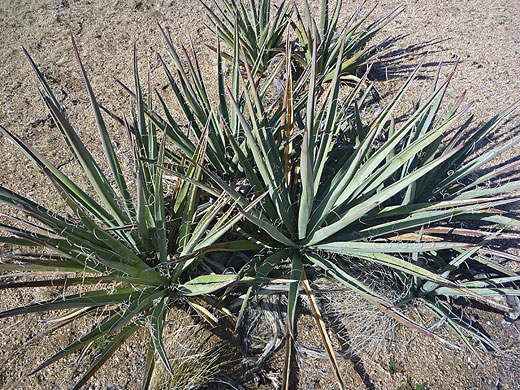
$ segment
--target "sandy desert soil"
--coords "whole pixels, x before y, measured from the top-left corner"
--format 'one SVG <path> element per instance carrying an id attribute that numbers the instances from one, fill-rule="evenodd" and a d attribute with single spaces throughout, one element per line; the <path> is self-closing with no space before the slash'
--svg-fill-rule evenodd
<path id="1" fill-rule="evenodd" d="M 131 61 L 133 43 L 137 43 L 139 60 L 143 73 L 150 65 L 152 86 L 161 88 L 167 85 L 162 70 L 156 67 L 156 52 L 164 51 L 155 20 L 169 27 L 176 44 L 188 44 L 191 35 L 205 74 L 211 75 L 215 68 L 212 53 L 202 44 L 212 42 L 213 36 L 204 27 L 204 9 L 198 1 L 134 0 L 0 0 L 0 124 L 23 137 L 57 164 L 64 163 L 62 170 L 86 186 L 85 180 L 79 176 L 49 120 L 35 88 L 35 79 L 20 47 L 27 49 L 49 79 L 81 136 L 98 157 L 103 152 L 71 48 L 69 31 L 75 35 L 94 89 L 101 103 L 120 115 L 128 112 L 129 99 L 113 80 L 113 76 L 128 84 L 132 83 Z M 466 89 L 468 98 L 477 102 L 472 110 L 477 125 L 520 97 L 520 2 L 501 0 L 435 0 L 390 0 L 380 2 L 374 14 L 381 15 L 400 5 L 407 8 L 378 38 L 394 37 L 395 55 L 406 55 L 400 62 L 380 67 L 378 88 L 383 98 L 393 91 L 424 54 L 428 53 L 423 75 L 430 78 L 439 61 L 452 63 L 458 57 L 461 62 L 446 98 L 454 99 Z M 414 384 L 424 384 L 426 389 L 495 390 L 520 388 L 520 324 L 503 321 L 503 316 L 482 313 L 475 309 L 471 313 L 504 349 L 499 353 L 483 353 L 481 361 L 466 351 L 450 351 L 400 327 L 375 357 L 363 356 L 340 362 L 349 389 L 397 389 L 404 385 L 408 376 Z M 78 373 L 72 358 L 29 378 L 24 375 L 46 356 L 77 337 L 89 324 L 80 324 L 74 328 L 66 328 L 53 338 L 45 338 L 0 367 L 0 389 L 68 389 Z M 41 174 L 35 169 L 4 139 L 0 138 L 0 184 L 59 210 L 65 209 Z M 138 389 L 139 371 L 144 363 L 143 351 L 137 340 L 128 342 L 99 375 L 88 383 L 91 389 Z M 44 328 L 36 315 L 0 321 L 0 362 L 13 351 Z M 304 389 L 335 389 L 326 359 L 302 359 L 299 388 Z M 0 310 L 59 294 L 61 291 L 0 291 Z M 320 344 L 309 317 L 302 315 L 298 325 L 299 333 L 309 346 Z M 119 153 L 127 156 L 128 150 L 123 129 L 110 122 L 111 131 Z M 514 116 L 500 130 L 500 137 L 509 137 L 520 125 L 519 116 Z M 346 2 L 342 16 L 344 22 L 360 0 Z M 269 363 L 268 371 L 280 372 L 280 359 L 275 356 Z M 420 83 L 411 92 L 410 105 L 426 87 Z M 388 368 L 391 360 L 399 364 L 402 372 L 390 375 Z M 519 148 L 510 151 L 498 163 L 519 157 Z M 248 388 L 274 388 L 250 382 Z M 444 329 L 440 333 L 454 339 Z M 311 1 L 316 10 L 320 2 Z"/>

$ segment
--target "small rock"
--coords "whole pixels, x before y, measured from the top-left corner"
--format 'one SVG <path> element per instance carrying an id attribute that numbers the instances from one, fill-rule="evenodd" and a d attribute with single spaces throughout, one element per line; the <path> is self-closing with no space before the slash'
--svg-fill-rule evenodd
<path id="1" fill-rule="evenodd" d="M 516 296 L 506 296 L 506 302 L 510 308 L 511 310 L 507 315 L 509 320 L 513 321 L 517 320 L 520 316 L 520 299 Z"/>

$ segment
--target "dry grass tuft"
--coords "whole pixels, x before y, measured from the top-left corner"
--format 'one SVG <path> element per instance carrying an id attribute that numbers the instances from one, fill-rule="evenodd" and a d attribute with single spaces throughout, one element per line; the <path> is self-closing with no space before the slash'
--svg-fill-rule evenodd
<path id="1" fill-rule="evenodd" d="M 213 381 L 223 366 L 226 362 L 222 360 L 222 348 L 209 346 L 204 340 L 204 328 L 199 325 L 185 326 L 187 325 L 177 323 L 174 329 L 165 336 L 165 347 L 173 370 L 170 374 L 159 361 L 156 364 L 156 369 L 151 388 L 157 390 L 188 390 L 197 389 Z"/>
<path id="2" fill-rule="evenodd" d="M 334 281 L 327 279 L 320 279 L 317 284 L 319 288 L 319 298 L 324 308 L 324 315 L 331 323 L 344 347 L 343 353 L 352 356 L 362 354 L 369 357 L 375 357 L 382 349 L 390 338 L 398 322 L 390 317 L 354 292 Z M 363 283 L 381 295 L 394 302 L 398 302 L 406 293 L 406 289 L 386 267 L 362 264 L 357 260 L 349 265 L 349 270 L 357 275 Z"/>

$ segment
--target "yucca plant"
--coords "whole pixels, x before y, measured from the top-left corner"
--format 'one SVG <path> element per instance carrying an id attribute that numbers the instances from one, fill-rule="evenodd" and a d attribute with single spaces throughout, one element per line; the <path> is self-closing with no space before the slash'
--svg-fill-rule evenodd
<path id="1" fill-rule="evenodd" d="M 292 12 L 292 7 L 284 0 L 278 7 L 273 16 L 270 0 L 260 0 L 258 4 L 254 0 L 250 0 L 247 5 L 244 0 L 224 0 L 221 6 L 215 1 L 216 13 L 206 3 L 202 2 L 207 11 L 209 17 L 216 29 L 216 33 L 229 49 L 233 50 L 236 41 L 235 36 L 235 29 L 238 29 L 238 37 L 245 53 L 243 60 L 247 61 L 255 74 L 263 74 L 267 69 L 271 60 L 277 55 L 284 52 L 284 44 L 283 40 Z M 222 53 L 225 58 L 232 61 L 232 53 Z M 212 49 L 216 51 L 216 47 L 208 46 Z M 207 26 L 212 30 L 214 28 Z"/>
<path id="2" fill-rule="evenodd" d="M 253 88 L 249 100 L 254 105 L 266 128 L 273 129 L 281 129 L 285 107 L 281 102 L 282 97 L 270 101 L 268 94 L 276 78 L 290 77 L 293 88 L 291 92 L 291 99 L 295 115 L 294 120 L 303 126 L 300 110 L 306 103 L 306 98 L 310 66 L 306 62 L 306 71 L 293 82 L 292 62 L 279 61 L 262 81 L 257 73 L 258 63 L 251 65 L 249 60 L 245 61 L 250 50 L 242 38 L 241 24 L 233 22 L 230 26 L 231 30 L 228 37 L 224 41 L 233 48 L 232 56 L 227 56 L 222 51 L 220 34 L 217 34 L 217 43 L 214 48 L 217 58 L 218 103 L 211 102 L 205 80 L 201 72 L 198 60 L 193 46 L 188 50 L 184 47 L 177 49 L 168 31 L 159 26 L 164 38 L 166 50 L 175 69 L 170 69 L 165 60 L 159 56 L 169 82 L 185 120 L 185 124 L 177 123 L 170 107 L 157 90 L 156 93 L 161 104 L 163 114 L 145 105 L 144 109 L 151 120 L 161 129 L 166 129 L 167 136 L 178 148 L 180 153 L 192 158 L 196 143 L 200 141 L 203 129 L 208 126 L 208 144 L 207 155 L 214 171 L 224 177 L 237 177 L 244 178 L 244 172 L 234 152 L 236 148 L 230 142 L 235 142 L 246 158 L 251 156 L 245 137 L 238 135 L 240 123 L 237 111 L 247 104 L 242 94 L 245 89 Z M 331 64 L 338 58 L 339 49 L 343 50 L 341 57 L 342 64 L 353 51 L 344 49 L 353 45 L 347 38 L 354 34 L 355 29 L 347 31 L 340 38 L 330 43 L 334 59 Z M 301 50 L 298 46 L 286 45 L 284 54 L 298 59 Z M 224 73 L 224 58 L 232 60 L 232 70 L 229 82 Z M 332 23 L 326 23 L 330 37 L 336 29 L 338 8 Z M 231 104 L 226 97 L 229 86 L 238 105 Z M 321 72 L 316 68 L 318 86 L 322 83 Z M 372 37 L 386 23 L 381 22 L 381 26 L 376 30 L 370 29 Z M 183 66 L 179 52 L 183 53 L 187 66 Z M 318 50 L 322 50 L 318 57 L 323 58 L 323 45 L 319 45 Z M 359 45 L 364 44 L 369 37 L 359 40 Z M 132 96 L 133 92 L 129 88 L 120 83 Z M 348 70 L 342 65 L 341 75 Z M 233 134 L 232 138 L 227 137 L 227 133 Z M 328 10 L 324 17 L 328 21 Z M 188 132 L 184 130 L 183 125 L 188 127 Z M 175 156 L 168 156 L 173 159 L 179 161 Z M 328 2 L 321 5 L 328 8 Z M 257 9 L 253 3 L 252 9 Z"/>
<path id="3" fill-rule="evenodd" d="M 328 0 L 321 0 L 319 21 L 312 16 L 310 5 L 306 0 L 304 6 L 304 21 L 296 5 L 289 6 L 284 0 L 278 7 L 274 19 L 270 17 L 271 1 L 263 0 L 258 5 L 252 0 L 246 5 L 244 1 L 233 1 L 225 0 L 222 6 L 215 2 L 216 12 L 203 2 L 219 36 L 232 51 L 236 42 L 234 31 L 238 28 L 238 39 L 244 50 L 244 56 L 255 76 L 264 74 L 270 62 L 276 55 L 284 53 L 284 36 L 289 36 L 288 25 L 290 24 L 297 37 L 296 44 L 293 49 L 295 62 L 305 69 L 310 66 L 312 55 L 312 43 L 315 38 L 318 46 L 317 74 L 330 81 L 342 45 L 341 38 L 337 33 L 342 1 L 337 1 L 331 17 Z M 363 14 L 364 2 L 352 15 L 344 28 L 346 44 L 343 48 L 341 74 L 346 75 L 373 62 L 386 53 L 375 44 L 366 45 L 373 38 L 404 9 L 399 7 L 365 26 L 365 23 L 376 7 Z M 233 61 L 232 53 L 223 53 L 224 58 Z M 297 20 L 291 20 L 294 12 Z M 212 50 L 217 51 L 215 47 L 209 46 Z"/>
<path id="4" fill-rule="evenodd" d="M 182 50 L 187 67 L 183 66 L 179 52 L 168 31 L 159 26 L 163 35 L 167 52 L 173 64 L 173 69 L 167 64 L 166 60 L 159 56 L 168 80 L 176 98 L 177 106 L 183 117 L 185 123 L 180 123 L 174 118 L 173 111 L 159 92 L 155 91 L 162 107 L 162 113 L 145 104 L 143 108 L 150 119 L 157 127 L 166 130 L 166 135 L 177 148 L 177 155 L 183 155 L 192 160 L 197 143 L 201 142 L 205 129 L 208 139 L 206 154 L 213 171 L 223 177 L 245 178 L 243 170 L 234 152 L 237 147 L 245 156 L 249 156 L 250 152 L 245 138 L 239 135 L 240 123 L 238 109 L 243 108 L 246 102 L 242 95 L 245 88 L 252 87 L 256 95 L 250 97 L 263 108 L 268 100 L 266 95 L 276 75 L 282 72 L 283 62 L 279 64 L 260 86 L 247 62 L 242 68 L 240 64 L 245 52 L 241 47 L 238 39 L 235 39 L 232 73 L 228 81 L 223 72 L 223 59 L 218 36 L 216 45 L 217 63 L 218 100 L 213 103 L 208 93 L 207 80 L 202 76 L 198 60 L 193 46 L 190 53 L 182 46 Z M 261 114 L 267 128 L 279 129 L 282 122 L 284 108 L 280 99 L 264 109 L 270 112 Z M 305 79 L 301 78 L 294 88 L 293 94 L 296 107 L 300 107 L 305 104 Z M 229 88 L 238 103 L 236 107 L 226 96 Z M 134 98 L 136 93 L 119 81 L 122 87 Z M 179 163 L 181 159 L 173 155 L 169 160 Z M 238 38 L 238 28 L 234 35 Z M 234 137 L 227 137 L 230 133 Z"/>
<path id="5" fill-rule="evenodd" d="M 329 0 L 321 0 L 320 16 L 318 22 L 312 15 L 308 0 L 305 0 L 304 9 L 305 22 L 296 6 L 296 21 L 291 22 L 298 40 L 298 45 L 294 50 L 294 58 L 304 69 L 310 66 L 313 59 L 313 41 L 317 42 L 317 54 L 316 73 L 326 81 L 332 80 L 336 62 L 341 58 L 340 74 L 346 75 L 373 62 L 387 52 L 378 48 L 377 44 L 369 43 L 372 38 L 398 15 L 404 8 L 398 7 L 386 15 L 377 19 L 366 26 L 364 25 L 376 7 L 375 6 L 363 15 L 365 2 L 352 14 L 345 27 L 338 29 L 342 0 L 337 1 L 331 17 L 329 13 Z M 338 36 L 338 30 L 345 33 Z"/>
<path id="6" fill-rule="evenodd" d="M 364 123 L 355 101 L 364 79 L 353 90 L 341 106 L 338 101 L 346 31 L 341 46 L 325 104 L 319 104 L 317 89 L 317 43 L 315 39 L 306 104 L 299 112 L 294 107 L 289 61 L 282 125 L 272 129 L 253 80 L 242 97 L 245 101 L 243 110 L 230 89 L 229 96 L 240 122 L 240 131 L 234 135 L 222 129 L 221 134 L 230 140 L 238 164 L 250 184 L 250 190 L 243 190 L 244 183 L 222 178 L 199 165 L 212 182 L 233 199 L 248 223 L 241 225 L 242 232 L 265 247 L 242 268 L 244 274 L 264 278 L 277 270 L 290 279 L 287 312 L 287 342 L 283 375 L 283 388 L 289 388 L 291 346 L 298 296 L 302 288 L 308 296 L 319 330 L 339 384 L 345 387 L 307 274 L 315 275 L 318 270 L 335 279 L 398 321 L 440 341 L 451 344 L 402 313 L 397 306 L 414 299 L 421 299 L 437 315 L 448 316 L 450 324 L 469 345 L 466 331 L 488 344 L 493 345 L 485 335 L 454 315 L 445 297 L 455 296 L 473 299 L 507 310 L 506 306 L 489 299 L 489 295 L 518 295 L 520 291 L 513 286 L 519 275 L 478 254 L 483 244 L 476 245 L 464 238 L 464 232 L 458 228 L 463 220 L 517 227 L 520 222 L 496 208 L 518 200 L 506 198 L 508 194 L 520 186 L 518 182 L 485 189 L 478 189 L 479 184 L 497 177 L 503 170 L 497 170 L 477 179 L 470 175 L 491 159 L 520 142 L 520 135 L 480 156 L 471 157 L 475 144 L 491 133 L 516 106 L 512 106 L 486 124 L 461 138 L 468 126 L 462 126 L 457 136 L 447 141 L 447 133 L 467 111 L 470 105 L 461 108 L 462 98 L 444 115 L 440 110 L 442 99 L 453 73 L 441 84 L 436 80 L 430 94 L 405 121 L 396 125 L 392 115 L 420 68 L 416 69 L 388 105 L 370 123 Z M 407 296 L 396 302 L 369 287 L 353 269 L 371 269 L 372 264 L 384 267 L 404 285 L 411 287 Z M 468 234 L 492 238 L 506 237 L 495 229 L 493 234 L 483 230 L 473 230 Z M 486 276 L 476 280 L 473 274 L 461 271 L 462 264 L 471 269 L 484 268 Z M 248 299 L 258 287 L 253 285 L 247 291 L 239 318 L 243 315 Z M 268 190 L 268 196 L 257 198 L 262 188 Z M 239 139 L 245 139 L 246 146 L 239 149 Z"/>
<path id="7" fill-rule="evenodd" d="M 36 371 L 106 336 L 110 341 L 74 388 L 80 388 L 136 329 L 147 325 L 151 330 L 143 387 L 148 387 L 156 356 L 171 370 L 161 337 L 168 307 L 186 303 L 211 324 L 218 320 L 208 303 L 239 328 L 250 298 L 265 284 L 288 285 L 285 359 L 282 388 L 289 388 L 292 345 L 298 295 L 305 291 L 339 385 L 344 385 L 311 282 L 319 275 L 335 279 L 394 319 L 440 341 L 448 342 L 406 316 L 398 306 L 417 300 L 445 319 L 472 349 L 468 334 L 495 348 L 487 336 L 455 314 L 450 297 L 470 298 L 507 310 L 488 295 L 519 295 L 514 284 L 520 277 L 486 255 L 510 256 L 485 247 L 494 239 L 508 237 L 501 231 L 520 222 L 498 208 L 515 200 L 506 196 L 520 186 L 518 181 L 490 186 L 505 169 L 517 167 L 518 162 L 479 176 L 473 175 L 492 159 L 520 142 L 518 135 L 474 158 L 474 146 L 486 138 L 517 105 L 510 107 L 483 126 L 472 131 L 466 122 L 451 139 L 447 136 L 471 106 L 462 106 L 462 98 L 444 113 L 441 104 L 453 72 L 442 84 L 437 76 L 430 93 L 403 122 L 395 123 L 393 114 L 418 73 L 420 65 L 383 110 L 367 121 L 358 99 L 366 74 L 344 99 L 339 98 L 349 31 L 343 30 L 328 89 L 320 88 L 325 79 L 318 69 L 320 45 L 316 34 L 312 38 L 312 53 L 306 72 L 293 84 L 293 49 L 288 42 L 285 51 L 285 91 L 283 100 L 267 106 L 265 96 L 272 74 L 261 84 L 245 56 L 236 23 L 233 40 L 233 70 L 229 89 L 222 71 L 222 54 L 217 40 L 218 102 L 211 102 L 195 56 L 184 70 L 170 35 L 163 31 L 176 72 L 163 65 L 189 130 L 177 123 L 161 95 L 162 117 L 153 107 L 150 88 L 148 101 L 143 98 L 134 54 L 135 90 L 125 87 L 135 101 L 131 122 L 119 118 L 131 136 L 135 167 L 135 192 L 124 177 L 109 138 L 99 107 L 74 45 L 116 189 L 78 137 L 43 76 L 29 56 L 42 87 L 42 97 L 67 144 L 96 193 L 90 196 L 35 150 L 5 128 L 1 130 L 47 175 L 73 213 L 73 219 L 61 216 L 2 187 L 0 200 L 29 217 L 4 216 L 13 223 L 0 226 L 9 235 L 0 237 L 2 242 L 48 250 L 4 255 L 0 270 L 24 271 L 28 277 L 41 272 L 64 275 L 50 279 L 4 282 L 0 288 L 81 285 L 85 292 L 1 312 L 0 318 L 26 313 L 71 309 L 58 317 L 49 332 L 105 307 L 106 316 L 93 330 L 40 365 Z M 374 266 L 387 271 L 407 295 L 389 298 L 364 282 Z M 177 177 L 173 194 L 164 196 L 163 180 L 165 172 Z M 236 318 L 225 307 L 240 294 L 241 308 Z M 210 254 L 216 251 L 239 251 L 243 255 L 231 260 Z M 465 237 L 483 237 L 477 244 Z M 166 150 L 166 138 L 175 146 Z M 460 227 L 467 220 L 473 227 Z"/>
<path id="8" fill-rule="evenodd" d="M 81 317 L 96 315 L 102 321 L 93 324 L 92 330 L 38 366 L 34 373 L 76 351 L 87 350 L 99 339 L 108 339 L 106 345 L 74 387 L 78 389 L 87 382 L 123 342 L 143 326 L 151 329 L 142 388 L 148 388 L 157 355 L 169 372 L 171 367 L 163 346 L 162 335 L 165 318 L 170 306 L 187 304 L 204 318 L 211 320 L 216 318 L 204 306 L 204 301 L 197 303 L 198 297 L 209 298 L 211 292 L 236 282 L 236 275 L 218 275 L 225 267 L 214 262 L 203 265 L 205 254 L 212 251 L 257 248 L 256 244 L 245 241 L 215 242 L 241 218 L 221 211 L 230 203 L 226 194 L 208 193 L 191 183 L 200 179 L 201 169 L 193 166 L 183 170 L 183 179 L 177 181 L 174 192 L 166 198 L 163 186 L 163 164 L 165 156 L 165 137 L 154 124 L 146 118 L 134 50 L 135 102 L 131 122 L 125 121 L 134 154 L 134 176 L 125 177 L 114 150 L 100 109 L 82 64 L 73 38 L 73 46 L 90 100 L 109 168 L 115 184 L 115 188 L 78 136 L 42 74 L 27 52 L 27 56 L 38 77 L 42 98 L 73 156 L 95 191 L 94 196 L 83 190 L 36 150 L 2 126 L 0 131 L 9 139 L 45 174 L 72 212 L 72 217 L 57 215 L 43 206 L 0 186 L 0 201 L 26 217 L 3 215 L 1 242 L 28 248 L 28 251 L 1 255 L 0 271 L 12 271 L 17 273 L 2 275 L 1 289 L 26 288 L 54 286 L 80 286 L 80 292 L 55 299 L 14 308 L 0 313 L 0 318 L 30 313 L 61 311 L 44 333 L 51 333 Z M 196 146 L 192 158 L 200 164 L 204 161 L 208 137 L 206 132 Z M 212 198 L 204 206 L 201 197 Z"/>
<path id="9" fill-rule="evenodd" d="M 224 95 L 225 81 L 222 75 L 222 57 L 217 43 L 219 94 L 218 110 L 213 109 L 197 65 L 190 65 L 193 84 L 185 73 L 171 39 L 165 35 L 169 52 L 176 66 L 182 91 L 165 66 L 169 79 L 188 122 L 193 128 L 210 122 L 209 168 L 200 166 L 206 178 L 235 201 L 240 212 L 249 222 L 240 226 L 241 232 L 265 247 L 250 262 L 243 265 L 239 274 L 265 277 L 287 258 L 292 258 L 287 329 L 291 333 L 300 281 L 307 291 L 338 379 L 340 375 L 309 283 L 305 281 L 304 264 L 313 271 L 321 268 L 394 318 L 433 337 L 439 338 L 399 312 L 396 306 L 420 297 L 437 315 L 449 315 L 449 323 L 472 349 L 463 332 L 468 331 L 490 346 L 495 346 L 485 335 L 456 316 L 438 297 L 450 295 L 469 296 L 493 304 L 486 295 L 516 294 L 517 290 L 510 288 L 489 288 L 494 283 L 513 283 L 518 276 L 505 268 L 497 265 L 491 267 L 499 276 L 485 281 L 464 285 L 460 279 L 451 276 L 465 260 L 474 259 L 482 245 L 475 245 L 464 239 L 443 238 L 447 232 L 475 235 L 490 235 L 483 230 L 453 230 L 446 221 L 474 220 L 511 226 L 519 223 L 494 207 L 515 201 L 498 196 L 518 187 L 517 181 L 495 189 L 472 190 L 515 164 L 472 181 L 470 175 L 496 156 L 518 143 L 518 137 L 479 157 L 469 160 L 475 144 L 485 138 L 514 107 L 508 109 L 481 128 L 465 136 L 466 143 L 460 143 L 467 124 L 448 142 L 442 142 L 448 132 L 471 106 L 461 108 L 462 98 L 443 117 L 440 113 L 441 102 L 452 75 L 440 85 L 438 74 L 430 95 L 400 127 L 393 122 L 392 114 L 418 72 L 418 67 L 387 107 L 368 124 L 363 123 L 356 99 L 365 80 L 361 80 L 344 101 L 338 101 L 343 61 L 342 54 L 338 56 L 325 104 L 319 103 L 318 47 L 316 38 L 313 44 L 313 60 L 309 72 L 293 88 L 291 66 L 291 46 L 286 47 L 286 86 L 283 104 L 265 108 L 264 89 L 259 87 L 247 62 L 239 68 L 240 49 L 239 40 L 235 40 L 233 74 L 227 100 Z M 386 267 L 410 293 L 398 301 L 385 298 L 361 282 L 366 276 L 348 272 L 352 260 L 357 262 L 356 270 L 376 264 Z M 164 103 L 165 120 L 151 110 L 146 112 L 161 126 L 179 127 L 173 120 Z M 249 288 L 238 319 L 240 324 L 249 297 L 259 289 L 257 285 Z M 290 352 L 288 345 L 284 384 L 288 387 Z M 343 31 L 339 53 L 343 53 L 348 32 Z M 173 174 L 183 167 L 170 165 Z M 193 132 L 196 139 L 201 135 L 199 130 Z M 470 180 L 463 184 L 453 185 L 464 179 Z M 489 259 L 481 259 L 481 263 L 491 264 Z M 262 198 L 265 189 L 270 194 Z"/>

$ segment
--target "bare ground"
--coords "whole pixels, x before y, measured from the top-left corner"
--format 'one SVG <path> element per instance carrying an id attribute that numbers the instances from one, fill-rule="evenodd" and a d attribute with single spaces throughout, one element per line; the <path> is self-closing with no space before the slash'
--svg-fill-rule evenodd
<path id="1" fill-rule="evenodd" d="M 163 88 L 166 82 L 161 70 L 155 68 L 157 51 L 162 52 L 162 42 L 155 24 L 156 20 L 169 27 L 177 44 L 188 44 L 191 35 L 206 74 L 211 75 L 215 68 L 211 53 L 202 44 L 212 42 L 212 36 L 204 29 L 204 10 L 198 1 L 124 0 L 25 0 L 16 1 L 0 0 L 0 124 L 20 135 L 57 163 L 65 163 L 63 170 L 83 183 L 59 139 L 56 129 L 52 127 L 34 86 L 35 79 L 21 49 L 25 47 L 40 66 L 66 108 L 79 133 L 97 156 L 102 155 L 101 147 L 68 37 L 70 30 L 75 35 L 94 89 L 103 104 L 119 114 L 128 113 L 129 99 L 113 81 L 114 76 L 128 84 L 132 83 L 131 59 L 133 43 L 136 41 L 143 75 L 149 63 L 153 87 Z M 380 1 L 375 14 L 380 15 L 401 4 L 407 8 L 381 36 L 395 37 L 396 54 L 407 55 L 397 65 L 380 66 L 378 90 L 384 96 L 395 89 L 406 73 L 412 69 L 424 53 L 428 53 L 424 75 L 431 76 L 439 61 L 452 62 L 458 57 L 461 61 L 447 97 L 452 100 L 466 89 L 469 100 L 475 100 L 475 124 L 484 121 L 520 97 L 520 2 L 503 0 Z M 518 323 L 506 323 L 502 316 L 482 313 L 475 309 L 471 312 L 504 350 L 500 353 L 483 353 L 481 361 L 466 351 L 452 351 L 400 327 L 376 357 L 363 356 L 340 362 L 349 389 L 399 389 L 410 376 L 412 384 L 425 384 L 426 389 L 492 390 L 520 388 L 520 333 Z M 59 331 L 58 337 L 44 338 L 0 368 L 0 389 L 66 389 L 78 374 L 72 359 L 56 365 L 29 379 L 24 375 L 51 353 L 79 336 L 88 323 Z M 5 140 L 0 138 L 1 171 L 0 184 L 60 210 L 65 209 L 43 177 Z M 89 382 L 92 389 L 136 389 L 144 352 L 138 338 L 126 344 L 97 377 Z M 36 315 L 0 321 L 0 361 L 44 328 Z M 302 358 L 299 388 L 304 389 L 333 389 L 334 384 L 325 359 Z M 62 291 L 0 291 L 0 310 L 55 295 Z M 319 347 L 319 338 L 308 315 L 301 315 L 297 331 L 307 345 Z M 119 153 L 128 153 L 123 130 L 111 122 Z M 507 138 L 520 124 L 516 115 L 503 127 L 500 134 Z M 277 355 L 269 361 L 269 371 L 280 372 L 281 358 Z M 411 93 L 408 103 L 412 103 L 425 87 L 419 84 Z M 403 371 L 390 376 L 388 367 L 392 359 Z M 498 163 L 519 157 L 519 149 L 513 149 Z M 344 20 L 360 1 L 345 4 Z M 251 382 L 249 388 L 272 388 Z M 317 10 L 320 1 L 312 1 Z"/>

